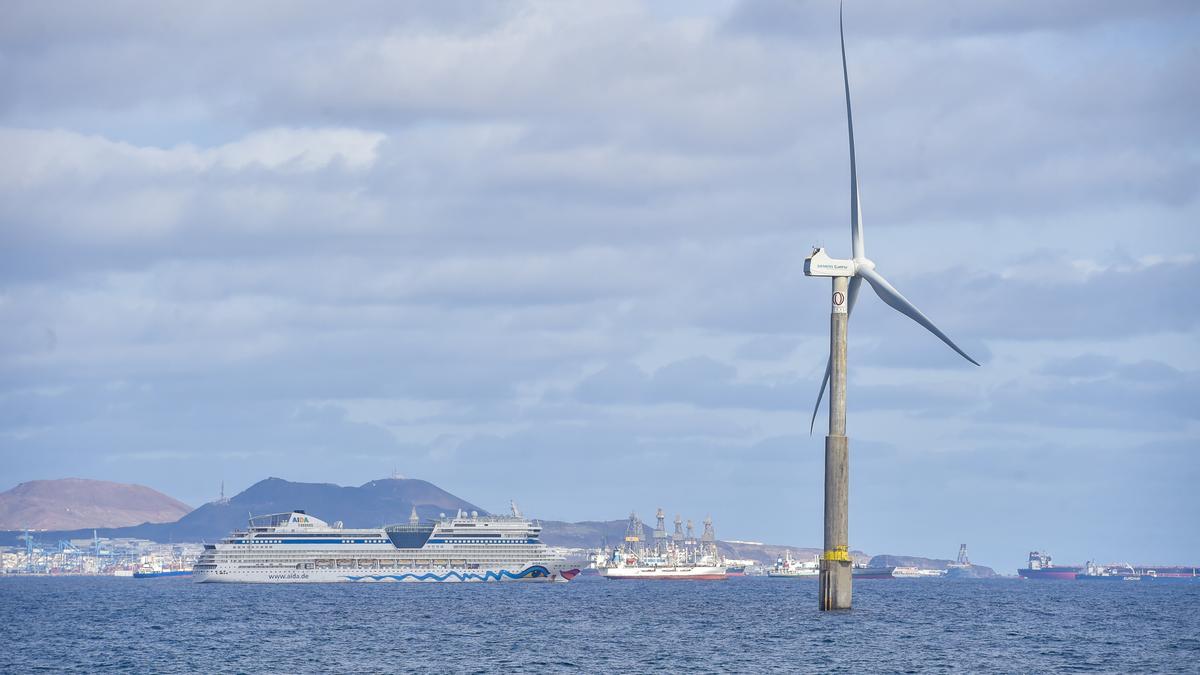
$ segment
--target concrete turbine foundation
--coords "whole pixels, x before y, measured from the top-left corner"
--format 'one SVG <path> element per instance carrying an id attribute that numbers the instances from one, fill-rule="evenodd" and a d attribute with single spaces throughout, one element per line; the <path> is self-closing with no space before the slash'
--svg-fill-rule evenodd
<path id="1" fill-rule="evenodd" d="M 852 566 L 848 543 L 848 440 L 846 436 L 846 377 L 848 309 L 848 277 L 833 277 L 832 284 L 830 400 L 829 411 L 829 430 L 825 444 L 824 509 L 824 552 L 820 561 L 819 600 L 821 611 L 850 609 L 852 597 Z"/>

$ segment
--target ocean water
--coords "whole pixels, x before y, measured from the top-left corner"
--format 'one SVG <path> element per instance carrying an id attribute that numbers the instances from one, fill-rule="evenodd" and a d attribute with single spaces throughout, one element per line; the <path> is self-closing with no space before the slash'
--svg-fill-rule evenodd
<path id="1" fill-rule="evenodd" d="M 494 672 L 813 672 L 839 669 L 845 672 L 1200 672 L 1200 582 L 1103 582 L 894 580 L 856 581 L 854 610 L 823 614 L 816 609 L 816 583 L 812 580 L 737 578 L 722 582 L 657 582 L 580 579 L 568 584 L 386 584 L 252 585 L 195 584 L 186 578 L 140 580 L 124 578 L 32 578 L 0 577 L 0 672 L 46 672 Z"/>

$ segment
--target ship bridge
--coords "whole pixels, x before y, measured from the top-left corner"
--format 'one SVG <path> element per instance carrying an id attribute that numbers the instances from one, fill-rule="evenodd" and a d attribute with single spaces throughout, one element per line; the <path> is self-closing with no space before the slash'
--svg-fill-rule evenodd
<path id="1" fill-rule="evenodd" d="M 308 515 L 302 509 L 289 512 L 254 516 L 249 517 L 249 526 L 251 531 L 301 531 L 318 528 L 328 529 L 329 525 L 321 519 Z"/>

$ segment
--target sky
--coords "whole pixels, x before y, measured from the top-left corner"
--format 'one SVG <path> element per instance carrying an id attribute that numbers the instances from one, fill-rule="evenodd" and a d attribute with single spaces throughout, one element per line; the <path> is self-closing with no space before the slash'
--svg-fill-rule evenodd
<path id="1" fill-rule="evenodd" d="M 488 510 L 516 500 L 526 513 L 551 520 L 652 518 L 655 507 L 698 521 L 711 513 L 720 538 L 820 546 L 825 408 L 812 435 L 807 428 L 828 352 L 828 281 L 803 276 L 803 260 L 816 244 L 849 258 L 849 164 L 835 1 L 612 2 L 413 2 L 7 3 L 0 34 L 0 491 L 27 480 L 73 476 L 145 484 L 196 506 L 269 476 L 352 485 L 398 473 L 428 480 Z M 864 288 L 849 328 L 850 546 L 867 552 L 953 557 L 965 542 L 974 560 L 1011 573 L 1036 548 L 1064 562 L 1200 563 L 1200 301 L 1200 137 L 1200 6 L 1190 2 L 848 2 L 844 14 L 867 254 L 895 286 L 982 365 L 976 368 Z"/>

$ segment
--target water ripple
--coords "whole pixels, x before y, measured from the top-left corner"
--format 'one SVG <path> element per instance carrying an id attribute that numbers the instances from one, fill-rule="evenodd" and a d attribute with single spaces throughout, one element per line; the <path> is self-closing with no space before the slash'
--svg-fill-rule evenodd
<path id="1" fill-rule="evenodd" d="M 425 671 L 448 672 L 759 672 L 876 671 L 901 672 L 1097 672 L 1198 671 L 1200 662 L 1200 583 L 1091 584 L 1064 582 L 895 580 L 857 582 L 853 612 L 823 613 L 816 611 L 816 585 L 812 581 L 744 578 L 720 583 L 616 582 L 581 578 L 569 584 L 417 584 L 237 585 L 195 584 L 185 578 L 142 580 L 110 578 L 0 578 L 0 672 L 362 672 Z"/>

